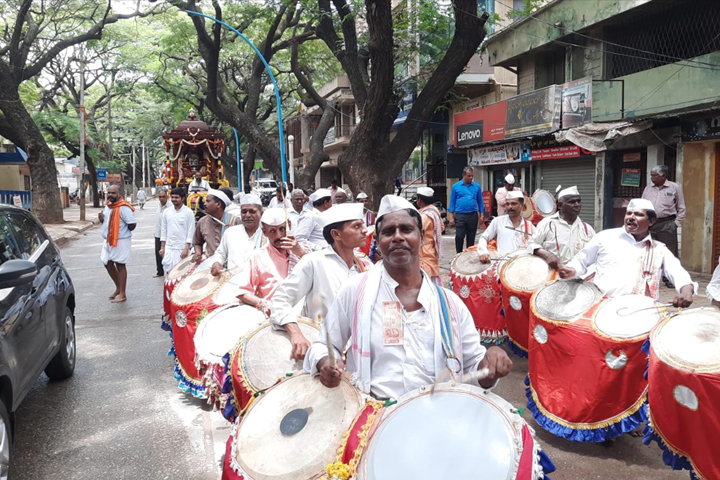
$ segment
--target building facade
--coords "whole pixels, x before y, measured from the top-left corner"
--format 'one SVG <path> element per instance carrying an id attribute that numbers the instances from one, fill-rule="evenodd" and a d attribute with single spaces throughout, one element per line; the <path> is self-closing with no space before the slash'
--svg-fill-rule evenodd
<path id="1" fill-rule="evenodd" d="M 670 168 L 670 179 L 682 185 L 688 212 L 681 229 L 681 260 L 689 270 L 711 272 L 717 264 L 720 251 L 720 206 L 714 205 L 719 192 L 720 85 L 720 3 L 712 0 L 629 0 L 617 3 L 600 0 L 555 0 L 492 35 L 486 42 L 491 64 L 517 71 L 517 96 L 465 112 L 454 112 L 455 149 L 463 150 L 484 184 L 495 188 L 504 172 L 512 171 L 521 178 L 521 187 L 531 193 L 539 188 L 553 192 L 557 185 L 578 185 L 583 197 L 582 217 L 599 229 L 621 226 L 624 209 L 630 199 L 641 196 L 652 167 L 663 164 Z"/>

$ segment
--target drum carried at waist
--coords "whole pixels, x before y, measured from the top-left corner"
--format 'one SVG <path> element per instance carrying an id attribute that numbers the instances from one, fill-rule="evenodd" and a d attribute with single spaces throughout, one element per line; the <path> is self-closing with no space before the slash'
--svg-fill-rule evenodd
<path id="1" fill-rule="evenodd" d="M 693 472 L 694 478 L 705 479 L 720 479 L 720 458 L 717 453 L 717 433 L 720 429 L 720 415 L 717 409 L 717 400 L 720 396 L 720 312 L 711 308 L 697 308 L 677 313 L 659 323 L 652 332 L 646 349 L 649 353 L 648 380 L 649 422 L 645 432 L 645 443 L 655 440 L 665 452 L 663 460 L 674 469 L 687 469 Z"/>
<path id="2" fill-rule="evenodd" d="M 359 390 L 350 384 L 347 374 L 342 377 L 340 385 L 335 388 L 327 388 L 321 384 L 318 378 L 307 374 L 298 374 L 283 380 L 253 402 L 241 422 L 236 423 L 227 444 L 222 480 L 285 480 L 316 479 L 324 476 L 328 465 L 334 461 L 341 440 L 351 427 L 354 419 L 364 406 L 364 400 Z"/>
<path id="3" fill-rule="evenodd" d="M 294 372 L 302 371 L 304 362 L 291 359 L 292 347 L 289 334 L 285 331 L 276 329 L 269 322 L 262 325 L 239 340 L 229 356 L 223 393 L 229 394 L 223 414 L 231 422 L 242 413 L 260 392 L 271 387 L 288 374 Z M 313 322 L 308 319 L 301 319 L 296 323 L 307 340 L 311 343 L 317 338 L 320 332 L 319 327 Z"/>
<path id="4" fill-rule="evenodd" d="M 225 364 L 223 359 L 235 346 L 240 339 L 260 326 L 267 320 L 264 314 L 250 305 L 234 305 L 230 304 L 220 308 L 207 315 L 198 325 L 194 338 L 196 357 L 196 368 L 208 395 L 208 402 L 213 404 L 217 408 L 223 408 L 227 400 L 227 395 L 221 392 L 225 379 Z"/>
<path id="5" fill-rule="evenodd" d="M 375 424 L 369 428 L 369 435 L 357 466 L 357 480 L 408 479 L 418 480 L 453 479 L 539 479 L 554 470 L 554 466 L 541 450 L 534 438 L 534 433 L 512 405 L 493 393 L 471 385 L 445 383 L 434 386 L 421 387 L 400 397 L 396 403 L 384 408 Z M 350 474 L 356 473 L 351 467 Z"/>
<path id="6" fill-rule="evenodd" d="M 502 296 L 502 302 L 507 323 L 508 344 L 513 352 L 522 357 L 526 357 L 528 352 L 528 340 L 530 309 L 530 298 L 535 291 L 547 283 L 557 278 L 557 272 L 549 267 L 546 261 L 539 257 L 534 255 L 522 253 L 514 256 L 500 269 L 500 281 Z"/>
<path id="7" fill-rule="evenodd" d="M 175 377 L 178 381 L 180 389 L 199 398 L 206 398 L 206 392 L 195 364 L 195 345 L 194 338 L 198 323 L 209 313 L 221 306 L 215 303 L 212 298 L 215 293 L 229 278 L 228 274 L 224 273 L 217 277 L 212 275 L 209 269 L 196 271 L 180 281 L 174 289 L 171 298 L 171 309 L 172 331 L 176 357 Z"/>
<path id="8" fill-rule="evenodd" d="M 507 336 L 507 325 L 502 310 L 502 304 L 498 271 L 498 262 L 493 260 L 486 264 L 480 262 L 478 251 L 466 251 L 456 255 L 452 261 L 450 269 L 450 276 L 453 291 L 460 297 L 468 308 L 473 318 L 482 342 L 493 344 L 503 343 Z M 491 256 L 496 259 L 497 251 L 491 251 Z"/>
<path id="9" fill-rule="evenodd" d="M 528 406 L 538 423 L 549 432 L 572 441 L 601 442 L 633 430 L 646 420 L 647 382 L 644 377 L 646 357 L 641 348 L 650 330 L 662 317 L 653 299 L 638 295 L 630 295 L 601 299 L 601 293 L 593 283 L 575 280 L 559 280 L 540 289 L 533 296 L 529 343 Z"/>

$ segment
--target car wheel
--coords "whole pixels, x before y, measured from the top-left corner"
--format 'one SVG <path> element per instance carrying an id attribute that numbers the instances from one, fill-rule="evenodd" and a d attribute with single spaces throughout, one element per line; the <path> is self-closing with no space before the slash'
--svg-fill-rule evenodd
<path id="1" fill-rule="evenodd" d="M 66 306 L 64 311 L 63 318 L 61 348 L 45 369 L 45 372 L 50 379 L 55 380 L 61 380 L 72 376 L 75 367 L 76 355 L 76 338 L 74 328 L 74 319 L 72 311 Z"/>
<path id="2" fill-rule="evenodd" d="M 3 402 L 0 402 L 0 415 L 2 422 L 0 422 L 0 480 L 8 480 L 10 477 L 10 463 L 12 443 L 12 429 L 9 415 Z"/>

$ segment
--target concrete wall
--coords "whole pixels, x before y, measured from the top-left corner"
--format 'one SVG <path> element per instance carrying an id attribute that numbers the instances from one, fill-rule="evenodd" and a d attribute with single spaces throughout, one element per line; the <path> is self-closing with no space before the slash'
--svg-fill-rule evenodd
<path id="1" fill-rule="evenodd" d="M 20 170 L 20 166 L 16 165 L 2 165 L 0 168 L 0 190 L 12 190 L 21 191 L 25 190 L 24 183 L 24 177 Z"/>
<path id="2" fill-rule="evenodd" d="M 699 272 L 712 273 L 712 253 L 713 219 L 715 204 L 714 192 L 715 187 L 714 182 L 717 161 L 715 153 L 715 142 L 692 142 L 679 145 L 678 152 L 678 159 L 682 158 L 682 186 L 687 209 L 687 215 L 682 225 L 683 237 L 685 246 L 680 253 L 681 262 L 686 269 Z"/>
<path id="3" fill-rule="evenodd" d="M 518 61 L 518 94 L 524 94 L 535 90 L 535 58 L 531 56 L 526 56 Z"/>
<path id="4" fill-rule="evenodd" d="M 506 62 L 511 63 L 514 58 L 527 52 L 550 43 L 565 36 L 568 30 L 577 31 L 582 31 L 595 24 L 639 6 L 650 2 L 652 0 L 558 0 L 534 12 L 533 16 L 516 22 L 510 27 L 499 32 L 489 39 L 488 48 L 492 64 L 497 64 Z M 556 28 L 557 23 L 565 28 Z"/>
<path id="5" fill-rule="evenodd" d="M 685 67 L 684 61 L 614 79 L 624 81 L 624 92 L 625 118 L 644 117 L 655 114 L 715 103 L 718 97 L 717 85 L 720 84 L 720 69 L 698 68 Z M 622 86 L 621 82 L 595 82 L 593 86 L 593 121 L 598 122 L 621 120 Z M 720 51 L 698 57 L 692 60 L 714 64 L 720 64 Z"/>

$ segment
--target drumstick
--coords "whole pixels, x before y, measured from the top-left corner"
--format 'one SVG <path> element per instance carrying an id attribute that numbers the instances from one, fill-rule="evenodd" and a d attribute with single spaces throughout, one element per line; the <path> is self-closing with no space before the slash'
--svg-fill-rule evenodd
<path id="1" fill-rule="evenodd" d="M 332 343 L 329 332 L 326 327 L 326 343 L 328 351 L 328 355 L 330 366 L 333 369 L 337 368 L 336 367 L 336 362 L 334 349 Z M 320 314 L 317 316 L 320 317 Z"/>
<path id="2" fill-rule="evenodd" d="M 631 308 L 628 306 L 621 307 L 616 311 L 616 315 L 623 317 L 625 316 L 629 316 L 638 312 L 646 310 L 650 310 L 660 308 L 671 307 L 675 306 L 671 303 L 666 303 L 662 304 L 657 304 L 653 306 L 637 309 L 628 313 L 622 312 Z"/>
<path id="3" fill-rule="evenodd" d="M 467 384 L 474 383 L 484 379 L 489 376 L 489 368 L 485 367 L 485 368 L 464 374 L 461 378 L 460 383 Z"/>
<path id="4" fill-rule="evenodd" d="M 534 234 L 526 232 L 514 228 L 509 226 L 504 227 L 511 230 L 512 230 L 516 232 L 521 233 L 527 236 L 531 236 Z"/>

